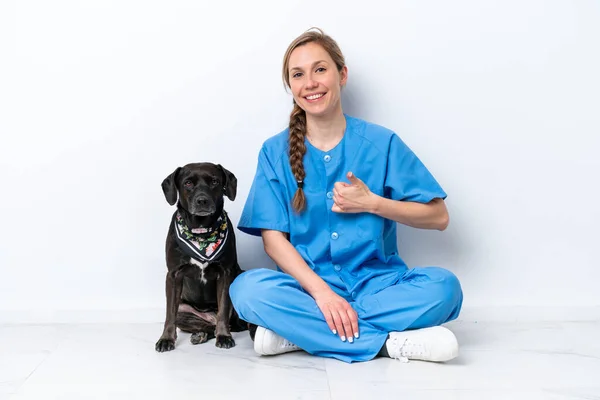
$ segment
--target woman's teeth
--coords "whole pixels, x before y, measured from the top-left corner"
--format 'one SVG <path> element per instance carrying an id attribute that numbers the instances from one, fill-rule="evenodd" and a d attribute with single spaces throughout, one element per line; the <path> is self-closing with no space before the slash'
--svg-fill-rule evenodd
<path id="1" fill-rule="evenodd" d="M 309 96 L 306 97 L 306 99 L 310 100 L 314 100 L 319 98 L 323 96 L 324 95 L 322 92 L 321 94 L 317 94 Z"/>

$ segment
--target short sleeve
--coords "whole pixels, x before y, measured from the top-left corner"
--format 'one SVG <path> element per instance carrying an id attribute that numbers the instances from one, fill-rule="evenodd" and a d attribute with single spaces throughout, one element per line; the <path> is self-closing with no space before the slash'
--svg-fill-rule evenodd
<path id="1" fill-rule="evenodd" d="M 264 146 L 259 153 L 257 170 L 238 224 L 238 229 L 245 233 L 256 236 L 260 236 L 262 229 L 274 230 L 289 233 L 289 223 L 288 212 L 284 195 L 284 188 L 277 177 L 273 166 L 267 155 Z"/>
<path id="2" fill-rule="evenodd" d="M 419 202 L 422 203 L 427 203 L 436 198 L 446 199 L 447 195 L 433 176 L 421 161 L 407 145 L 400 139 L 398 135 L 393 134 L 391 138 L 388 154 L 386 173 L 384 188 L 385 196 L 394 200 Z"/>

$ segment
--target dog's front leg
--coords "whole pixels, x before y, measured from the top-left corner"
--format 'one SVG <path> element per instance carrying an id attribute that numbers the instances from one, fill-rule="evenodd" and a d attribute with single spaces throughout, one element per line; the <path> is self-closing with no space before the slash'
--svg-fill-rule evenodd
<path id="1" fill-rule="evenodd" d="M 155 345 L 155 350 L 161 352 L 170 351 L 175 348 L 175 342 L 177 337 L 176 324 L 177 313 L 180 302 L 183 284 L 183 269 L 176 269 L 178 270 L 168 272 L 166 279 L 166 298 L 167 302 L 166 313 L 166 318 L 162 335 Z"/>
<path id="2" fill-rule="evenodd" d="M 221 272 L 223 275 L 217 281 L 217 297 L 218 307 L 216 329 L 215 328 L 216 338 L 216 346 L 222 348 L 228 349 L 235 346 L 235 342 L 232 337 L 229 326 L 233 308 L 229 293 L 229 289 L 233 279 L 230 269 L 224 267 Z"/>

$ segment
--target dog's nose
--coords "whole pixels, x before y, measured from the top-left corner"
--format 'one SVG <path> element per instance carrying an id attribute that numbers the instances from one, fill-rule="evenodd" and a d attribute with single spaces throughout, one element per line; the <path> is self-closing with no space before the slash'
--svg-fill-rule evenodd
<path id="1" fill-rule="evenodd" d="M 199 206 L 207 206 L 208 204 L 208 198 L 204 196 L 200 196 L 196 198 L 196 204 Z"/>

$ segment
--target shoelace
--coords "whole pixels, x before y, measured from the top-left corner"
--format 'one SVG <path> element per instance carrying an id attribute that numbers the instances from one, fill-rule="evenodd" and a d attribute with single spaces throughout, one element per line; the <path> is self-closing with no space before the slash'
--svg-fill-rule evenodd
<path id="1" fill-rule="evenodd" d="M 393 348 L 397 348 L 399 350 L 394 354 L 393 358 L 401 361 L 407 363 L 410 357 L 417 356 L 421 356 L 425 353 L 426 349 L 423 345 L 411 342 L 407 337 L 401 345 L 398 337 L 394 337 L 391 344 Z"/>
<path id="2" fill-rule="evenodd" d="M 407 357 L 416 356 L 420 356 L 424 355 L 425 351 L 425 347 L 421 344 L 416 344 L 407 339 L 403 345 L 401 351 L 403 355 Z"/>
<path id="3" fill-rule="evenodd" d="M 285 339 L 284 339 L 282 343 L 282 347 L 287 348 L 297 347 L 297 346 Z"/>

